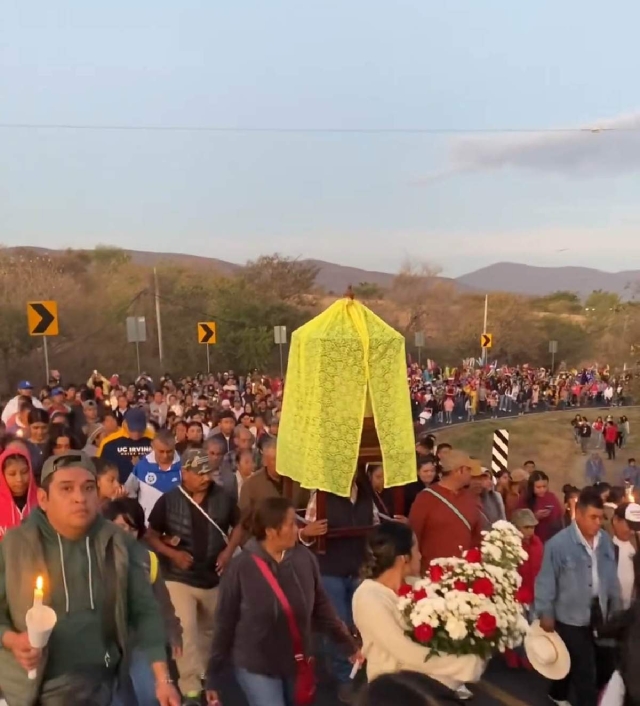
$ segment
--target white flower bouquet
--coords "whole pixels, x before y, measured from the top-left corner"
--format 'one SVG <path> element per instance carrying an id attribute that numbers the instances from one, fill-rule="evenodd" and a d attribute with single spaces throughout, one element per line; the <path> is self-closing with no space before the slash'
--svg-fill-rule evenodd
<path id="1" fill-rule="evenodd" d="M 473 654 L 487 659 L 495 652 L 515 648 L 521 644 L 528 626 L 518 594 L 521 581 L 517 568 L 528 557 L 522 548 L 521 534 L 509 522 L 499 521 L 489 531 L 484 533 L 481 548 L 467 551 L 462 558 L 432 560 L 426 577 L 417 581 L 413 586 L 403 586 L 400 591 L 399 608 L 407 625 L 407 632 L 413 640 L 430 648 L 430 655 Z"/>

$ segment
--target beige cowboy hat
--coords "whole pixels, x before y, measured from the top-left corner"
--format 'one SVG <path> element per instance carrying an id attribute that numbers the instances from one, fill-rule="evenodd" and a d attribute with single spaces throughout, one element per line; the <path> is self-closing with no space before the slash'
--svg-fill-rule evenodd
<path id="1" fill-rule="evenodd" d="M 551 680 L 561 680 L 569 673 L 571 662 L 569 653 L 563 641 L 556 632 L 546 632 L 540 626 L 539 620 L 535 620 L 530 627 L 524 641 L 524 646 L 527 657 L 533 668 L 544 677 Z"/>

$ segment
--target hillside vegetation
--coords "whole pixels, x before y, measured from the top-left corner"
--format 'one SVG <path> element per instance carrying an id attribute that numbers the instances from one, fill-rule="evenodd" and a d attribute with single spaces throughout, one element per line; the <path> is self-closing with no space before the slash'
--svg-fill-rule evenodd
<path id="1" fill-rule="evenodd" d="M 142 367 L 150 372 L 192 373 L 206 368 L 206 348 L 196 342 L 197 321 L 217 321 L 219 342 L 210 349 L 213 369 L 279 368 L 272 327 L 285 324 L 290 333 L 336 298 L 316 286 L 316 265 L 275 255 L 262 256 L 234 270 L 165 261 L 157 266 L 164 345 L 164 361 L 160 366 L 156 329 L 153 268 L 131 259 L 129 253 L 109 246 L 89 251 L 70 250 L 53 255 L 26 248 L 0 251 L 0 366 L 2 383 L 14 384 L 18 378 L 30 377 L 42 382 L 42 339 L 27 336 L 26 301 L 56 299 L 59 309 L 60 335 L 48 342 L 52 368 L 59 369 L 67 380 L 80 378 L 96 367 L 107 375 L 116 371 L 131 376 L 135 371 L 135 346 L 126 344 L 125 321 L 128 315 L 146 316 L 148 341 L 140 346 Z M 536 298 L 497 292 L 490 295 L 488 329 L 495 336 L 490 358 L 509 363 L 549 364 L 548 340 L 558 340 L 559 350 L 556 360 L 575 365 L 596 360 L 619 364 L 632 362 L 631 346 L 640 340 L 640 319 L 636 305 L 608 292 L 594 292 L 584 301 L 567 291 Z M 403 266 L 386 289 L 375 283 L 353 282 L 356 294 L 389 323 L 407 335 L 408 351 L 417 358 L 413 344 L 415 331 L 426 334 L 422 355 L 453 366 L 465 358 L 478 356 L 485 296 L 466 292 L 426 265 Z"/>

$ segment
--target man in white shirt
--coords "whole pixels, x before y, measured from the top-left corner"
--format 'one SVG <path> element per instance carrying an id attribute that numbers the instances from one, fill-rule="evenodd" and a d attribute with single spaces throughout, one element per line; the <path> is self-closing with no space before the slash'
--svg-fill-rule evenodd
<path id="1" fill-rule="evenodd" d="M 18 386 L 18 394 L 9 401 L 2 412 L 1 421 L 7 424 L 12 417 L 18 413 L 19 409 L 19 401 L 22 396 L 30 397 L 35 408 L 43 408 L 43 406 L 39 399 L 33 397 L 33 385 L 28 381 L 21 381 Z"/>
<path id="2" fill-rule="evenodd" d="M 640 529 L 640 505 L 633 503 L 628 503 L 617 506 L 612 519 L 611 527 L 613 534 L 614 551 L 616 556 L 622 603 L 624 609 L 629 608 L 633 598 L 635 585 L 634 560 L 637 548 L 637 533 Z"/>

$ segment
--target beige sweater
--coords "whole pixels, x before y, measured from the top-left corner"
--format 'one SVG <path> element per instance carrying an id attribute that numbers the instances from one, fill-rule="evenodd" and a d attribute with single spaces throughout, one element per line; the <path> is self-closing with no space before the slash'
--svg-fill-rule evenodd
<path id="1" fill-rule="evenodd" d="M 463 683 L 479 681 L 484 669 L 484 661 L 474 655 L 448 656 L 434 656 L 425 662 L 430 650 L 412 641 L 405 633 L 402 618 L 397 608 L 398 597 L 392 590 L 373 580 L 365 580 L 355 592 L 353 600 L 353 615 L 355 624 L 361 634 L 363 641 L 363 653 L 367 660 L 367 675 L 370 682 L 381 674 L 406 670 L 421 672 L 451 688 L 456 688 Z"/>

